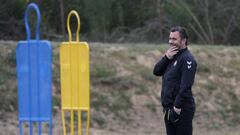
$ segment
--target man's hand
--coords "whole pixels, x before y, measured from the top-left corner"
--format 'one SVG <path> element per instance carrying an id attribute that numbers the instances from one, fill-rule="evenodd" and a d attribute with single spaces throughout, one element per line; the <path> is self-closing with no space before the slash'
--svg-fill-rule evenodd
<path id="1" fill-rule="evenodd" d="M 167 51 L 165 55 L 166 55 L 168 59 L 172 59 L 174 55 L 176 55 L 179 50 L 178 51 L 178 47 L 174 46 L 171 46 Z"/>
<path id="2" fill-rule="evenodd" d="M 174 110 L 179 116 L 181 112 L 181 108 L 176 108 L 174 105 Z"/>

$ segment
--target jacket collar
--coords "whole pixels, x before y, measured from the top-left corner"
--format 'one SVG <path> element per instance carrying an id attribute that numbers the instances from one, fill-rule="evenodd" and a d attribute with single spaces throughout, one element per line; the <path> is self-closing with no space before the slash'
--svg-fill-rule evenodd
<path id="1" fill-rule="evenodd" d="M 187 46 L 186 48 L 182 49 L 180 49 L 176 55 L 174 56 L 174 60 L 175 59 L 184 52 L 188 50 Z"/>
<path id="2" fill-rule="evenodd" d="M 183 52 L 188 50 L 187 46 L 186 48 L 182 49 L 180 49 L 178 53 L 180 54 L 183 53 Z"/>

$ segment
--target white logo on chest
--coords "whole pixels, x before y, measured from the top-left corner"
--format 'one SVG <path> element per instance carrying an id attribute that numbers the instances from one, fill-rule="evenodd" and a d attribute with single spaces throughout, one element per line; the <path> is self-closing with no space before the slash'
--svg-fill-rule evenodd
<path id="1" fill-rule="evenodd" d="M 177 60 L 176 60 L 173 65 L 174 66 L 178 65 L 177 64 Z"/>

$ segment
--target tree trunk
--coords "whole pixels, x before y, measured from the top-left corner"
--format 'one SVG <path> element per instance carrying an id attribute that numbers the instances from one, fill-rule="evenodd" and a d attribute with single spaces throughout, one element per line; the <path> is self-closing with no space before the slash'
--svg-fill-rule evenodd
<path id="1" fill-rule="evenodd" d="M 157 16 L 159 20 L 159 22 L 160 30 L 159 28 L 160 35 L 159 39 L 160 37 L 160 42 L 162 42 L 164 38 L 163 37 L 163 30 L 164 26 L 163 19 L 163 11 L 161 6 L 162 2 L 162 0 L 156 0 L 156 8 Z"/>
<path id="2" fill-rule="evenodd" d="M 66 36 L 65 26 L 64 15 L 64 11 L 63 0 L 59 0 L 60 4 L 60 9 L 61 23 L 61 27 L 62 35 L 64 36 L 64 40 Z"/>

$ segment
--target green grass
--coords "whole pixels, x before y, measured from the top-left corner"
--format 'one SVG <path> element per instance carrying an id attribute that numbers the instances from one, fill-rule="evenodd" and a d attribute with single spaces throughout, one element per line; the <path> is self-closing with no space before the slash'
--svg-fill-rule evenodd
<path id="1" fill-rule="evenodd" d="M 147 94 L 148 93 L 148 89 L 146 85 L 142 84 L 140 84 L 139 83 L 138 88 L 135 92 L 136 95 L 140 95 Z"/>
<path id="2" fill-rule="evenodd" d="M 156 113 L 157 109 L 156 110 L 156 105 L 153 103 L 148 103 L 144 105 L 148 108 L 148 109 L 154 113 Z"/>
<path id="3" fill-rule="evenodd" d="M 115 76 L 116 72 L 117 71 L 113 68 L 115 67 L 108 67 L 105 65 L 97 64 L 99 65 L 92 65 L 91 76 L 91 77 L 96 78 L 106 78 L 110 77 Z"/>
<path id="4" fill-rule="evenodd" d="M 161 58 L 168 46 L 169 45 L 139 44 L 112 44 L 92 43 L 90 44 L 91 90 L 91 111 L 93 115 L 91 120 L 92 126 L 97 125 L 101 128 L 110 127 L 117 132 L 117 125 L 122 122 L 125 126 L 128 122 L 140 124 L 133 119 L 139 115 L 134 113 L 139 111 L 134 107 L 141 108 L 146 108 L 152 113 L 156 113 L 156 115 L 163 115 L 157 111 L 158 107 L 152 102 L 152 98 L 158 98 L 157 94 L 161 87 L 161 79 L 152 75 L 152 67 L 144 63 L 153 65 Z M 240 82 L 240 47 L 234 46 L 214 46 L 190 45 L 189 48 L 194 55 L 198 63 L 198 68 L 193 92 L 196 98 L 197 109 L 195 121 L 202 123 L 203 127 L 214 129 L 220 129 L 226 126 L 231 127 L 237 127 L 240 117 L 240 98 L 237 94 Z M 0 42 L 3 45 L 0 45 L 0 62 L 2 66 L 0 68 L 0 111 L 7 113 L 16 113 L 17 109 L 17 96 L 15 52 L 16 46 L 16 42 Z M 58 107 L 55 111 L 59 111 L 61 103 L 60 96 L 59 51 L 59 43 L 53 42 L 53 83 L 55 90 L 53 93 L 53 105 Z M 143 57 L 151 61 L 139 62 L 139 56 Z M 211 104 L 215 110 L 210 110 L 212 109 L 204 104 L 207 102 Z M 142 97 L 147 96 L 146 101 L 132 97 Z M 222 123 L 217 120 L 224 120 Z M 116 123 L 112 128 L 112 124 Z"/>

